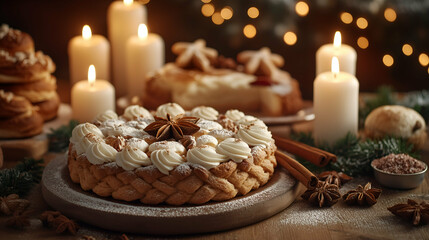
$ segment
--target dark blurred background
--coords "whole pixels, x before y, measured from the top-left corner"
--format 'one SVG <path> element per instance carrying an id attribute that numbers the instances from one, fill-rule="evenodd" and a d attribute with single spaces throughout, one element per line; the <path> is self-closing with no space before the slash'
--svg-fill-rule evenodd
<path id="1" fill-rule="evenodd" d="M 172 44 L 177 41 L 192 41 L 198 38 L 205 38 L 208 46 L 218 49 L 220 54 L 234 58 L 238 52 L 248 49 L 258 49 L 266 45 L 286 59 L 284 69 L 290 72 L 292 76 L 299 80 L 304 97 L 308 99 L 312 98 L 313 89 L 312 85 L 315 75 L 315 52 L 321 45 L 332 42 L 335 30 L 341 30 L 344 43 L 351 45 L 358 52 L 357 71 L 361 91 L 374 91 L 381 85 L 390 85 L 399 91 L 408 91 L 429 88 L 429 0 L 309 0 L 303 1 L 286 0 L 140 0 L 147 7 L 149 31 L 160 34 L 166 42 L 166 61 L 175 61 L 170 49 Z M 111 1 L 103 0 L 85 0 L 60 1 L 38 0 L 16 0 L 12 1 L 0 1 L 0 22 L 29 33 L 34 39 L 37 50 L 41 50 L 52 57 L 57 66 L 56 76 L 59 80 L 59 85 L 68 85 L 68 67 L 67 44 L 72 37 L 81 34 L 83 24 L 89 24 L 94 34 L 101 34 L 107 37 L 106 12 Z M 63 100 L 68 101 L 67 96 L 62 96 Z"/>

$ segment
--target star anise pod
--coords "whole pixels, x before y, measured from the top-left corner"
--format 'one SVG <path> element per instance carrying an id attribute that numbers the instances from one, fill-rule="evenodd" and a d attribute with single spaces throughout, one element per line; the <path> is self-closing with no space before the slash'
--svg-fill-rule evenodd
<path id="1" fill-rule="evenodd" d="M 15 211 L 11 217 L 6 221 L 6 226 L 16 228 L 23 228 L 27 226 L 30 226 L 29 216 L 30 212 L 28 211 L 24 212 L 20 211 Z"/>
<path id="2" fill-rule="evenodd" d="M 11 215 L 15 212 L 18 211 L 22 212 L 24 210 L 28 207 L 30 203 L 28 200 L 24 199 L 20 199 L 18 195 L 16 194 L 11 194 L 6 197 L 0 197 L 0 212 L 6 215 Z"/>
<path id="3" fill-rule="evenodd" d="M 343 197 L 344 201 L 349 205 L 367 205 L 371 206 L 375 204 L 382 191 L 381 189 L 373 188 L 371 188 L 371 184 L 369 181 L 363 188 L 360 184 L 355 190 L 348 191 Z"/>
<path id="4" fill-rule="evenodd" d="M 156 137 L 156 140 L 159 141 L 166 140 L 170 138 L 174 138 L 177 140 L 181 139 L 185 135 L 191 135 L 196 132 L 201 128 L 195 124 L 200 119 L 193 117 L 183 117 L 180 115 L 172 119 L 168 113 L 166 118 L 155 117 L 155 121 L 147 126 L 144 130 L 151 135 Z"/>
<path id="5" fill-rule="evenodd" d="M 52 224 L 55 229 L 56 233 L 62 233 L 67 231 L 75 235 L 79 227 L 78 226 L 74 221 L 70 219 L 63 215 L 60 215 L 54 219 L 53 224 Z"/>
<path id="6" fill-rule="evenodd" d="M 337 185 L 322 181 L 318 181 L 317 185 L 314 187 L 310 187 L 305 193 L 301 195 L 302 198 L 309 201 L 311 203 L 320 207 L 327 206 L 331 206 L 338 202 L 338 201 L 341 197 L 341 195 L 339 191 L 339 187 Z"/>
<path id="7" fill-rule="evenodd" d="M 120 151 L 124 148 L 125 144 L 125 138 L 124 138 L 121 136 L 115 137 L 117 136 L 108 136 L 105 140 L 106 144 L 110 145 L 118 151 Z"/>
<path id="8" fill-rule="evenodd" d="M 52 227 L 55 219 L 56 218 L 62 214 L 58 211 L 45 211 L 40 215 L 40 219 L 43 223 L 45 226 L 49 226 Z"/>
<path id="9" fill-rule="evenodd" d="M 416 226 L 420 224 L 425 224 L 429 223 L 429 203 L 423 201 L 419 203 L 417 201 L 410 199 L 409 198 L 406 204 L 397 204 L 393 206 L 388 208 L 389 211 L 393 213 L 393 214 L 402 218 L 409 221 L 412 221 L 412 224 Z"/>
<path id="10" fill-rule="evenodd" d="M 326 171 L 319 174 L 318 177 L 320 180 L 328 182 L 332 184 L 334 184 L 340 187 L 345 183 L 353 179 L 353 178 L 341 172 L 331 171 Z"/>

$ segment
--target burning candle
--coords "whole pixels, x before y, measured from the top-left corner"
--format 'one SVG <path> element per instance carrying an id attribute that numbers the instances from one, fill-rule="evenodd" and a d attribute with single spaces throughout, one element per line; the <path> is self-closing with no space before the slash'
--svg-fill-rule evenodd
<path id="1" fill-rule="evenodd" d="M 333 144 L 338 140 L 346 136 L 347 133 L 357 134 L 358 128 L 358 116 L 359 94 L 359 82 L 354 76 L 348 73 L 339 71 L 340 67 L 337 57 L 333 57 L 331 71 L 322 73 L 315 78 L 314 85 L 314 110 L 315 114 L 314 129 L 314 136 L 317 143 L 321 144 L 325 143 L 329 144 Z"/>
<path id="2" fill-rule="evenodd" d="M 93 121 L 95 117 L 99 114 L 109 110 L 115 111 L 115 89 L 108 81 L 104 80 L 96 80 L 96 73 L 94 65 L 91 65 L 88 70 L 88 79 L 78 82 L 73 86 L 71 94 L 71 103 L 73 114 L 73 118 L 81 122 L 88 122 Z"/>
<path id="3" fill-rule="evenodd" d="M 86 78 L 87 74 L 86 70 L 91 64 L 95 66 L 101 79 L 110 80 L 110 44 L 104 36 L 98 35 L 92 35 L 91 28 L 87 25 L 85 25 L 82 30 L 82 36 L 76 36 L 70 40 L 68 46 L 69 62 L 70 80 L 72 85 L 81 80 Z"/>
<path id="4" fill-rule="evenodd" d="M 123 1 L 113 1 L 109 6 L 107 15 L 108 33 L 112 48 L 112 70 L 113 82 L 116 88 L 118 96 L 123 96 L 127 94 L 126 71 L 126 44 L 129 37 L 137 35 L 136 30 L 141 22 L 146 23 L 146 8 L 139 3 L 136 3 L 131 0 L 125 0 Z"/>
<path id="5" fill-rule="evenodd" d="M 331 69 L 331 61 L 334 56 L 338 58 L 341 72 L 346 72 L 356 76 L 356 66 L 357 54 L 355 50 L 351 46 L 341 43 L 341 32 L 337 31 L 334 37 L 334 44 L 326 44 L 319 48 L 316 54 L 316 76 L 324 72 L 329 72 Z"/>
<path id="6" fill-rule="evenodd" d="M 145 81 L 148 74 L 162 67 L 164 63 L 164 41 L 159 35 L 152 33 L 148 33 L 148 30 L 145 24 L 140 24 L 138 28 L 138 36 L 134 36 L 129 39 L 126 46 L 126 63 L 127 71 L 128 95 L 130 98 L 134 96 L 140 96 L 144 93 Z"/>

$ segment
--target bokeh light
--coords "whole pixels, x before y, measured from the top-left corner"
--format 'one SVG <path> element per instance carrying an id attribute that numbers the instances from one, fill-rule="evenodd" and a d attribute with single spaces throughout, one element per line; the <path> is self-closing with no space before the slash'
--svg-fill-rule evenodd
<path id="1" fill-rule="evenodd" d="M 212 1 L 210 0 L 200 0 L 204 3 L 210 3 Z"/>
<path id="2" fill-rule="evenodd" d="M 259 16 L 259 12 L 258 8 L 254 7 L 250 7 L 247 12 L 248 16 L 251 18 L 257 18 Z"/>
<path id="3" fill-rule="evenodd" d="M 213 5 L 214 4 L 204 4 L 201 9 L 201 11 L 203 15 L 203 16 L 208 17 L 209 17 L 213 15 L 215 11 L 215 9 Z"/>
<path id="4" fill-rule="evenodd" d="M 297 14 L 297 15 L 302 16 L 302 17 L 307 15 L 309 12 L 309 7 L 307 3 L 302 1 L 298 1 L 300 2 L 297 2 L 295 6 L 295 10 Z"/>
<path id="5" fill-rule="evenodd" d="M 357 19 L 356 22 L 357 26 L 361 29 L 366 29 L 368 26 L 368 22 L 365 18 L 361 17 Z"/>
<path id="6" fill-rule="evenodd" d="M 367 38 L 362 36 L 360 37 L 359 37 L 357 41 L 357 45 L 362 49 L 364 49 L 368 48 L 369 44 L 369 42 Z"/>
<path id="7" fill-rule="evenodd" d="M 243 29 L 243 33 L 247 38 L 251 38 L 255 37 L 255 36 L 257 32 L 255 26 L 251 25 L 253 24 L 250 24 L 246 25 Z"/>
<path id="8" fill-rule="evenodd" d="M 343 12 L 340 16 L 342 22 L 346 24 L 348 24 L 352 23 L 353 19 L 353 17 L 350 13 L 346 12 Z"/>
<path id="9" fill-rule="evenodd" d="M 402 47 L 402 53 L 403 51 L 404 55 L 409 56 L 413 53 L 413 49 L 411 45 L 409 44 L 404 44 Z"/>
<path id="10" fill-rule="evenodd" d="M 423 66 L 427 66 L 429 63 L 429 56 L 425 53 L 421 53 L 419 56 L 419 63 Z"/>
<path id="11" fill-rule="evenodd" d="M 231 19 L 233 15 L 233 11 L 231 7 L 227 6 L 223 8 L 220 13 L 222 18 L 226 20 L 227 20 Z"/>
<path id="12" fill-rule="evenodd" d="M 217 25 L 221 25 L 224 21 L 224 20 L 221 15 L 220 12 L 215 12 L 212 16 L 212 22 Z"/>
<path id="13" fill-rule="evenodd" d="M 387 54 L 385 55 L 384 55 L 382 60 L 385 66 L 390 67 L 393 65 L 394 61 L 393 57 L 391 55 Z"/>
<path id="14" fill-rule="evenodd" d="M 283 38 L 285 43 L 288 45 L 294 45 L 297 41 L 297 35 L 293 32 L 290 31 L 285 33 Z"/>
<path id="15" fill-rule="evenodd" d="M 390 8 L 386 8 L 384 12 L 384 16 L 386 20 L 390 22 L 394 22 L 396 20 L 397 16 L 396 11 L 394 9 Z"/>

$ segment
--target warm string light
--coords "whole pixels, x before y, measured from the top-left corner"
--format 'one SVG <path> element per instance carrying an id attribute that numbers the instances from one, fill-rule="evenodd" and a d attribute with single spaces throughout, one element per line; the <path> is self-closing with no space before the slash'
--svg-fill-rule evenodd
<path id="1" fill-rule="evenodd" d="M 386 20 L 390 22 L 394 22 L 396 20 L 397 16 L 396 11 L 394 9 L 390 8 L 386 8 L 384 12 L 384 16 Z"/>
<path id="2" fill-rule="evenodd" d="M 367 38 L 362 36 L 360 37 L 359 37 L 357 41 L 357 45 L 362 49 L 364 49 L 368 48 L 369 44 L 369 42 Z"/>
<path id="3" fill-rule="evenodd" d="M 250 7 L 247 12 L 248 16 L 251 18 L 257 18 L 259 16 L 259 12 L 258 8 L 254 7 Z"/>
<path id="4" fill-rule="evenodd" d="M 290 31 L 285 33 L 283 38 L 285 43 L 288 45 L 294 45 L 297 41 L 297 35 L 293 32 Z"/>
<path id="5" fill-rule="evenodd" d="M 257 33 L 256 28 L 251 24 L 246 25 L 243 29 L 243 33 L 247 38 L 251 38 L 255 37 L 256 33 Z"/>
<path id="6" fill-rule="evenodd" d="M 427 54 L 423 53 L 422 52 L 419 56 L 419 62 L 423 67 L 424 65 L 424 67 L 429 65 L 429 56 Z"/>
<path id="7" fill-rule="evenodd" d="M 203 15 L 203 16 L 207 17 L 211 17 L 214 13 L 215 12 L 215 8 L 214 8 L 213 4 L 209 3 L 211 4 L 203 4 L 202 8 L 201 6 L 201 11 Z"/>
<path id="8" fill-rule="evenodd" d="M 362 29 L 366 29 L 368 26 L 368 22 L 365 18 L 361 17 L 356 20 L 356 25 L 357 23 L 358 28 Z"/>
<path id="9" fill-rule="evenodd" d="M 382 60 L 385 66 L 390 67 L 394 64 L 394 59 L 391 55 L 387 54 L 383 56 Z"/>
<path id="10" fill-rule="evenodd" d="M 89 25 L 84 25 L 82 31 L 82 35 L 83 39 L 88 40 L 89 38 L 90 40 L 92 36 L 91 27 L 90 29 Z"/>
<path id="11" fill-rule="evenodd" d="M 220 13 L 221 12 L 215 12 L 212 16 L 212 22 L 217 25 L 221 25 L 224 21 L 224 17 L 223 19 Z"/>
<path id="12" fill-rule="evenodd" d="M 402 51 L 404 55 L 409 56 L 413 53 L 413 49 L 411 45 L 409 44 L 404 44 L 402 47 Z"/>
<path id="13" fill-rule="evenodd" d="M 88 81 L 91 87 L 93 87 L 95 83 L 96 79 L 96 72 L 95 67 L 94 65 L 90 65 L 88 71 Z"/>
<path id="14" fill-rule="evenodd" d="M 226 20 L 227 20 L 231 19 L 233 15 L 233 11 L 231 7 L 229 6 L 227 6 L 223 8 L 220 13 L 222 18 Z"/>
<path id="15" fill-rule="evenodd" d="M 349 24 L 353 22 L 353 17 L 350 13 L 346 12 L 343 12 L 340 16 L 341 21 L 346 24 Z"/>
<path id="16" fill-rule="evenodd" d="M 309 7 L 307 3 L 302 1 L 298 1 L 300 2 L 297 2 L 295 6 L 295 10 L 297 14 L 298 15 L 302 17 L 306 16 L 307 14 L 308 16 L 309 11 Z"/>

